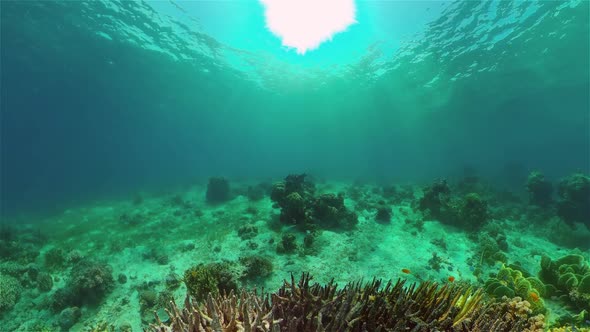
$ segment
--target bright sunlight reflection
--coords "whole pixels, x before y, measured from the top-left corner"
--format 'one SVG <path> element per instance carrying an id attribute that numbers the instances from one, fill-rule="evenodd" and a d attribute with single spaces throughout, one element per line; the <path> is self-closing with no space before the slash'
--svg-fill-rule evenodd
<path id="1" fill-rule="evenodd" d="M 267 28 L 274 34 L 282 39 L 282 45 L 295 48 L 298 54 L 305 54 L 306 51 L 318 48 L 321 43 L 331 39 L 337 33 L 344 31 L 347 27 L 356 22 L 355 17 L 355 7 L 354 0 L 260 0 L 265 7 L 265 13 Z"/>

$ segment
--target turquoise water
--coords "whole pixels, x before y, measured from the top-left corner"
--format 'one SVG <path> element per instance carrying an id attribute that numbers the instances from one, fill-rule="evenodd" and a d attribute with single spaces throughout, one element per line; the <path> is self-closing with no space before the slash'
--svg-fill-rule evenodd
<path id="1" fill-rule="evenodd" d="M 165 280 L 171 273 L 181 277 L 196 264 L 228 261 L 244 269 L 244 255 L 262 255 L 272 263 L 272 272 L 255 278 L 239 276 L 238 287 L 276 289 L 292 273 L 310 272 L 319 283 L 335 278 L 341 284 L 361 278 L 408 278 L 412 282 L 448 280 L 449 276 L 485 289 L 504 264 L 539 277 L 543 254 L 555 260 L 570 253 L 584 258 L 580 266 L 587 266 L 590 246 L 590 64 L 589 1 L 356 1 L 356 23 L 302 56 L 267 29 L 263 4 L 253 0 L 228 1 L 1 1 L 1 178 L 0 315 L 5 331 L 98 329 L 105 320 L 117 331 L 127 326 L 138 331 L 155 321 L 148 313 L 166 306 L 150 298 L 166 290 Z M 539 294 L 549 310 L 544 312 L 547 328 L 573 321 L 583 329 L 586 319 L 565 319 L 589 309 L 587 302 L 562 298 L 574 289 L 565 288 L 554 294 Z M 313 193 L 301 192 L 304 212 L 293 218 L 290 204 L 272 194 L 273 184 L 304 172 L 317 189 Z M 85 268 L 113 281 L 98 295 L 87 289 L 66 297 L 76 278 L 84 279 Z M 325 203 L 343 213 L 331 218 L 317 212 L 321 194 L 343 193 L 343 205 Z M 229 193 L 213 205 L 206 197 L 211 177 L 222 177 L 229 182 Z M 447 179 L 450 191 L 435 204 L 427 199 L 440 179 Z M 293 234 L 299 247 L 294 253 L 278 248 L 285 234 Z M 474 206 L 472 193 L 485 203 L 485 213 L 463 211 Z M 188 286 L 181 282 L 180 288 L 169 291 L 181 304 Z M 256 234 L 245 239 L 238 232 L 244 226 L 256 226 Z M 305 235 L 318 231 L 318 238 L 310 248 L 305 247 Z M 433 252 L 444 259 L 443 269 L 432 269 Z M 342 227 L 342 220 L 351 220 L 348 211 L 357 217 L 353 227 Z M 378 216 L 391 208 L 389 222 L 380 223 Z M 576 270 L 578 285 L 586 273 Z"/>

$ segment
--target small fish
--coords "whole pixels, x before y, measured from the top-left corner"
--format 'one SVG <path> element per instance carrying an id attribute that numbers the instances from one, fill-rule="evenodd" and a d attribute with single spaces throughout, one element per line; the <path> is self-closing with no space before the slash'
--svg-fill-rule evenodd
<path id="1" fill-rule="evenodd" d="M 453 276 L 449 276 L 448 279 L 449 283 L 450 281 L 451 283 L 455 281 L 455 277 Z"/>
<path id="2" fill-rule="evenodd" d="M 411 270 L 406 268 L 403 268 L 401 271 L 406 274 L 411 274 Z"/>
<path id="3" fill-rule="evenodd" d="M 530 292 L 530 296 L 531 298 L 534 302 L 538 302 L 540 298 L 538 294 L 534 292 Z"/>

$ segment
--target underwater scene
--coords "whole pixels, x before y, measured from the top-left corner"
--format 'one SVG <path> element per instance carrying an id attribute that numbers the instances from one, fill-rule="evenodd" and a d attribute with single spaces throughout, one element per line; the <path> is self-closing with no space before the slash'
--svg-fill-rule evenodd
<path id="1" fill-rule="evenodd" d="M 287 0 L 159 0 L 29 1 L 1 0 L 0 215 L 0 331 L 30 332 L 365 331 L 590 331 L 590 2 L 586 0 L 551 1 Z"/>

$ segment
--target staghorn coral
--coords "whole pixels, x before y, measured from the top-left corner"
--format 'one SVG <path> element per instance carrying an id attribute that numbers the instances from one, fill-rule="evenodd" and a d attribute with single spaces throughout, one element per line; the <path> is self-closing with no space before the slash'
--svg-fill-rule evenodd
<path id="1" fill-rule="evenodd" d="M 262 299 L 252 293 L 242 292 L 239 298 L 232 292 L 228 295 L 222 295 L 216 296 L 208 295 L 207 300 L 203 306 L 195 305 L 188 296 L 185 300 L 185 308 L 180 310 L 172 299 L 170 309 L 166 311 L 170 319 L 170 324 L 164 324 L 155 312 L 156 324 L 151 324 L 147 331 L 158 332 L 184 332 L 201 331 L 206 332 L 221 331 L 225 332 L 236 331 L 271 331 L 270 327 L 274 323 L 270 318 L 270 305 L 267 297 Z"/>
<path id="2" fill-rule="evenodd" d="M 484 302 L 482 290 L 475 290 L 465 285 L 447 284 L 441 287 L 431 282 L 407 285 L 402 280 L 385 282 L 375 279 L 371 283 L 353 282 L 340 289 L 333 281 L 325 285 L 311 284 L 311 277 L 304 273 L 297 284 L 292 276 L 276 293 L 260 295 L 244 291 L 237 295 L 233 293 L 222 296 L 209 294 L 205 303 L 197 304 L 187 297 L 184 309 L 179 309 L 173 301 L 168 312 L 170 319 L 166 324 L 156 315 L 156 324 L 150 325 L 148 331 L 157 332 L 212 331 L 372 331 L 402 331 L 406 330 L 421 331 L 543 331 L 542 316 L 531 316 L 526 301 L 505 299 L 497 302 Z"/>

